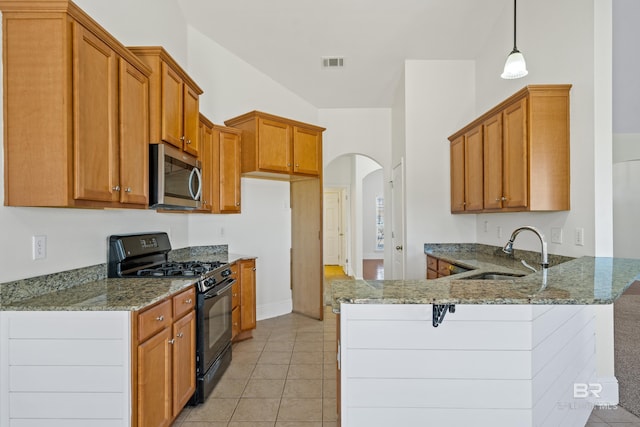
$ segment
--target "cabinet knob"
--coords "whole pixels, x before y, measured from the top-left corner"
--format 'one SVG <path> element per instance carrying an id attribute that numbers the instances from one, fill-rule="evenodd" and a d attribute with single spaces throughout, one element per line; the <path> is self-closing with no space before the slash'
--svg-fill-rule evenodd
<path id="1" fill-rule="evenodd" d="M 132 191 L 131 187 L 126 187 L 125 192 L 127 193 L 131 193 Z"/>
<path id="2" fill-rule="evenodd" d="M 186 300 L 185 299 L 185 304 L 190 304 L 192 303 L 192 299 L 190 298 Z"/>
<path id="3" fill-rule="evenodd" d="M 183 338 L 184 334 L 181 332 L 180 331 L 177 335 L 178 338 Z"/>
<path id="4" fill-rule="evenodd" d="M 287 167 L 290 167 L 291 165 L 291 163 L 287 163 Z"/>
<path id="5" fill-rule="evenodd" d="M 191 140 L 189 138 L 186 142 L 187 144 L 191 144 Z"/>
<path id="6" fill-rule="evenodd" d="M 298 168 L 299 166 L 299 164 L 295 164 L 295 167 Z"/>
<path id="7" fill-rule="evenodd" d="M 186 136 L 182 136 L 178 139 L 180 139 L 180 141 L 184 142 L 186 138 L 184 137 Z"/>
<path id="8" fill-rule="evenodd" d="M 168 343 L 173 345 L 175 343 L 175 339 L 172 339 L 168 341 Z"/>
<path id="9" fill-rule="evenodd" d="M 256 270 L 255 266 L 253 269 L 252 267 L 252 271 L 256 271 Z"/>
<path id="10" fill-rule="evenodd" d="M 503 196 L 501 197 L 501 201 L 507 201 L 507 198 Z"/>
<path id="11" fill-rule="evenodd" d="M 238 202 L 236 202 L 236 206 L 240 206 L 240 203 Z"/>
<path id="12" fill-rule="evenodd" d="M 116 191 L 120 191 L 120 187 L 121 186 L 117 185 L 113 187 L 112 186 L 112 190 Z"/>
<path id="13" fill-rule="evenodd" d="M 158 321 L 162 321 L 164 320 L 164 316 L 162 315 L 159 316 L 155 319 Z"/>

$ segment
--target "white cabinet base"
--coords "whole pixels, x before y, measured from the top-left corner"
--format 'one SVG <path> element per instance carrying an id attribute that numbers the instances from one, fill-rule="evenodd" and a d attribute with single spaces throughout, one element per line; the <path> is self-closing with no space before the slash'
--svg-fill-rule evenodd
<path id="1" fill-rule="evenodd" d="M 5 427 L 32 427 L 45 425 L 55 427 L 125 427 L 130 425 L 131 416 L 130 319 L 130 312 L 94 312 L 88 311 L 62 312 L 0 312 L 0 426 Z"/>
<path id="2" fill-rule="evenodd" d="M 456 305 L 455 313 L 447 313 L 443 323 L 434 329 L 431 322 L 432 305 L 396 305 L 342 304 L 340 328 L 341 344 L 341 421 L 343 427 L 400 425 L 404 427 L 430 425 L 463 426 L 530 426 L 585 425 L 593 407 L 593 393 L 574 393 L 574 387 L 596 383 L 595 330 L 595 314 L 592 306 L 562 305 Z"/>

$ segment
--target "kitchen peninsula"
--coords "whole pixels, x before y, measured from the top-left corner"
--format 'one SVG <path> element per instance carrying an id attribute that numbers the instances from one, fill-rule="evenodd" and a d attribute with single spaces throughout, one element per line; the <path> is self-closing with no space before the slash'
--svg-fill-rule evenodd
<path id="1" fill-rule="evenodd" d="M 434 280 L 333 281 L 333 310 L 339 314 L 338 359 L 341 421 L 343 426 L 426 425 L 468 426 L 498 426 L 585 425 L 600 391 L 596 375 L 596 311 L 598 305 L 611 305 L 640 275 L 640 260 L 584 257 L 554 265 L 553 259 L 545 277 L 542 272 L 528 274 L 517 254 L 513 260 L 479 245 L 460 246 L 454 249 L 436 245 L 425 245 L 425 252 L 474 270 Z M 507 280 L 484 280 L 464 279 L 488 272 L 525 275 Z"/>

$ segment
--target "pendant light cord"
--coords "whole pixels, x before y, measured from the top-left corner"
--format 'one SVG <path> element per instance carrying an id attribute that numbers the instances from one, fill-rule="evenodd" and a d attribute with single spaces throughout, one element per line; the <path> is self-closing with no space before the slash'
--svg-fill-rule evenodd
<path id="1" fill-rule="evenodd" d="M 516 15 L 517 0 L 514 0 L 514 51 L 517 50 L 516 41 L 516 28 L 517 22 L 516 24 L 516 19 L 517 13 Z"/>

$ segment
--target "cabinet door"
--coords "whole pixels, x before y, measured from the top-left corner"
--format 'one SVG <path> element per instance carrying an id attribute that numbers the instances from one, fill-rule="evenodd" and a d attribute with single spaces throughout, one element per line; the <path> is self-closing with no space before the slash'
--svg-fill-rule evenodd
<path id="1" fill-rule="evenodd" d="M 503 205 L 503 168 L 502 113 L 499 113 L 484 122 L 484 209 L 500 209 Z"/>
<path id="2" fill-rule="evenodd" d="M 527 101 L 524 99 L 519 102 L 505 109 L 503 120 L 503 136 L 504 174 L 503 178 L 504 196 L 506 199 L 503 204 L 503 208 L 526 208 L 528 205 L 528 177 L 529 173 L 528 164 L 527 106 Z"/>
<path id="3" fill-rule="evenodd" d="M 184 151 L 198 158 L 199 152 L 198 130 L 199 116 L 199 94 L 186 85 L 183 85 L 184 91 L 184 101 L 183 105 L 184 109 L 183 116 L 183 128 L 184 132 L 183 139 L 183 147 Z"/>
<path id="4" fill-rule="evenodd" d="M 213 129 L 200 120 L 199 127 L 201 154 L 201 166 L 203 179 L 202 188 L 202 202 L 201 209 L 207 212 L 219 212 L 218 202 L 219 174 L 219 166 L 217 160 L 219 157 L 219 150 L 218 145 L 213 138 Z"/>
<path id="5" fill-rule="evenodd" d="M 483 209 L 483 141 L 482 124 L 465 134 L 465 152 L 464 156 L 465 160 L 465 211 L 477 211 Z"/>
<path id="6" fill-rule="evenodd" d="M 463 212 L 465 209 L 465 167 L 464 160 L 465 156 L 464 145 L 464 134 L 450 143 L 450 152 L 451 196 L 451 212 Z"/>
<path id="7" fill-rule="evenodd" d="M 293 126 L 293 172 L 295 173 L 318 176 L 320 169 L 322 142 L 321 133 L 315 131 Z"/>
<path id="8" fill-rule="evenodd" d="M 171 328 L 166 328 L 138 346 L 138 371 L 137 376 L 138 398 L 138 426 L 169 426 L 172 419 L 171 390 L 172 382 L 172 371 L 171 367 L 172 357 L 169 341 L 171 337 Z"/>
<path id="9" fill-rule="evenodd" d="M 148 180 L 149 110 L 148 106 L 149 94 L 149 85 L 148 78 L 131 65 L 121 58 L 120 63 L 119 123 L 120 129 L 120 202 L 146 205 L 148 201 Z"/>
<path id="10" fill-rule="evenodd" d="M 241 160 L 241 156 L 240 135 L 233 133 L 220 131 L 219 136 L 219 141 L 220 183 L 220 212 L 227 213 L 239 213 L 241 209 L 240 176 Z"/>
<path id="11" fill-rule="evenodd" d="M 183 149 L 183 144 L 182 140 L 183 134 L 183 82 L 179 75 L 172 70 L 166 63 L 162 62 L 161 65 L 161 116 L 162 140 L 178 148 Z"/>
<path id="12" fill-rule="evenodd" d="M 258 118 L 258 138 L 259 142 L 258 149 L 258 167 L 260 170 L 289 173 L 291 170 L 291 151 L 290 147 L 291 141 L 291 126 L 281 122 Z"/>
<path id="13" fill-rule="evenodd" d="M 240 322 L 242 331 L 253 329 L 256 327 L 256 275 L 255 260 L 241 260 L 239 270 L 240 278 L 240 308 L 241 320 Z"/>
<path id="14" fill-rule="evenodd" d="M 173 417 L 177 416 L 184 407 L 195 391 L 196 354 L 196 324 L 194 311 L 192 311 L 174 323 L 173 328 L 173 413 Z"/>
<path id="15" fill-rule="evenodd" d="M 91 33 L 78 24 L 73 22 L 74 39 L 73 52 L 74 66 L 73 81 L 74 171 L 75 185 L 74 198 L 78 199 L 109 202 L 120 200 L 117 189 L 120 185 L 119 176 L 117 129 L 117 56 L 115 52 Z"/>

